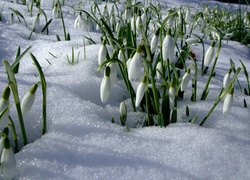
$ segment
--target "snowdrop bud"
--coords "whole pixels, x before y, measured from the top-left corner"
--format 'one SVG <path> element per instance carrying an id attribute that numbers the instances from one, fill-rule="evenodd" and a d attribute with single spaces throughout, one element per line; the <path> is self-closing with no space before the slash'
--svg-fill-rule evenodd
<path id="1" fill-rule="evenodd" d="M 26 93 L 22 100 L 21 105 L 22 115 L 24 116 L 28 114 L 33 104 L 35 99 L 35 95 L 38 85 L 38 83 L 34 83 L 36 84 L 33 84 L 29 91 Z"/>
<path id="2" fill-rule="evenodd" d="M 142 48 L 140 44 L 137 49 L 137 51 L 132 58 L 128 64 L 129 64 L 128 69 L 128 77 L 130 81 L 135 80 L 139 79 L 140 71 L 143 65 L 142 62 L 142 54 L 141 56 Z"/>
<path id="3" fill-rule="evenodd" d="M 141 82 L 139 83 L 136 93 L 136 102 L 135 104 L 137 108 L 140 104 L 145 92 L 147 86 L 146 79 L 147 78 L 145 74 L 144 77 L 143 77 Z"/>
<path id="4" fill-rule="evenodd" d="M 107 51 L 106 44 L 106 40 L 103 40 L 103 42 L 99 50 L 98 55 L 98 64 L 101 65 L 106 59 Z"/>
<path id="5" fill-rule="evenodd" d="M 14 24 L 14 13 L 11 13 L 10 22 L 11 25 Z"/>
<path id="6" fill-rule="evenodd" d="M 215 44 L 215 42 L 214 40 L 211 44 L 211 45 L 207 50 L 205 54 L 204 64 L 205 66 L 209 66 L 210 64 L 213 60 L 215 56 L 215 46 L 214 48 Z"/>
<path id="7" fill-rule="evenodd" d="M 169 107 L 171 111 L 174 107 L 175 103 L 175 89 L 174 85 L 175 87 L 174 80 L 172 80 L 170 84 L 169 93 Z"/>
<path id="8" fill-rule="evenodd" d="M 104 72 L 104 76 L 101 83 L 100 92 L 101 101 L 104 103 L 106 103 L 110 95 L 111 87 L 110 72 L 110 68 L 111 67 L 107 66 Z"/>
<path id="9" fill-rule="evenodd" d="M 229 91 L 225 98 L 223 106 L 223 115 L 226 115 L 224 116 L 228 115 L 231 109 L 233 101 L 233 96 L 234 90 L 233 86 Z"/>
<path id="10" fill-rule="evenodd" d="M 0 100 L 0 114 L 8 105 L 9 107 L 9 105 L 10 89 L 8 85 L 4 90 L 2 96 Z M 2 128 L 4 127 L 8 124 L 9 110 L 10 112 L 9 108 L 8 108 L 3 115 L 0 120 L 0 129 L 4 129 Z"/>
<path id="11" fill-rule="evenodd" d="M 1 169 L 2 175 L 4 178 L 5 179 L 11 180 L 15 175 L 17 170 L 16 165 L 16 161 L 15 156 L 12 149 L 10 145 L 10 142 L 7 136 L 6 138 L 5 136 L 4 141 L 4 148 L 1 157 Z"/>
<path id="12" fill-rule="evenodd" d="M 230 80 L 231 69 L 229 69 L 229 70 L 226 74 L 223 79 L 223 88 L 226 88 Z"/>
<path id="13" fill-rule="evenodd" d="M 190 72 L 191 71 L 189 67 L 184 75 L 183 75 L 181 83 L 181 91 L 184 91 L 188 85 L 189 82 L 191 78 L 190 73 Z"/>
<path id="14" fill-rule="evenodd" d="M 186 38 L 186 42 L 188 45 L 192 45 L 200 42 L 201 41 L 197 38 L 188 38 L 187 40 Z"/>
<path id="15" fill-rule="evenodd" d="M 115 30 L 116 34 L 117 32 L 118 34 L 121 27 L 121 21 L 119 19 L 117 23 L 116 22 Z"/>
<path id="16" fill-rule="evenodd" d="M 40 13 L 38 13 L 33 23 L 33 27 L 35 31 L 39 28 L 40 24 L 40 20 L 39 16 L 40 18 Z"/>
<path id="17" fill-rule="evenodd" d="M 129 8 L 127 8 L 124 13 L 124 21 L 129 21 L 130 20 L 132 16 L 131 9 Z"/>
<path id="18" fill-rule="evenodd" d="M 120 103 L 120 109 L 119 107 L 120 115 L 120 119 L 123 126 L 124 126 L 127 118 L 127 109 L 126 104 L 124 101 Z"/>
<path id="19" fill-rule="evenodd" d="M 171 34 L 171 30 L 169 27 L 168 32 L 166 36 L 163 41 L 162 48 L 162 52 L 163 60 L 166 61 L 169 59 L 172 62 L 174 59 L 175 53 L 174 48 L 175 46 L 173 38 Z"/>
<path id="20" fill-rule="evenodd" d="M 123 62 L 125 61 L 123 54 L 121 50 L 119 50 L 118 55 L 118 59 Z"/>
<path id="21" fill-rule="evenodd" d="M 159 38 L 160 28 L 158 28 L 153 37 L 151 41 L 151 43 L 150 48 L 152 49 L 150 49 L 152 54 L 153 54 L 158 46 Z"/>

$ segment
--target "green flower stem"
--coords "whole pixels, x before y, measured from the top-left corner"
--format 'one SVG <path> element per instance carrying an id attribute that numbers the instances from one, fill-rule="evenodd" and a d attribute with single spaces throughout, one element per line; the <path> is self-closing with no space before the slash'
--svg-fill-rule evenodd
<path id="1" fill-rule="evenodd" d="M 12 133 L 14 144 L 14 152 L 17 153 L 18 151 L 18 141 L 16 132 L 15 125 L 13 121 L 9 115 L 10 125 L 12 129 Z"/>
<path id="2" fill-rule="evenodd" d="M 46 119 L 47 115 L 46 106 L 47 102 L 46 93 L 47 87 L 45 78 L 41 67 L 34 55 L 31 52 L 30 55 L 32 59 L 38 70 L 40 77 L 42 88 L 42 115 L 43 119 L 42 134 L 45 134 L 47 130 L 47 121 Z"/>
<path id="3" fill-rule="evenodd" d="M 17 83 L 16 84 L 16 79 L 13 72 L 11 67 L 8 61 L 4 59 L 3 61 L 6 69 L 7 77 L 8 75 L 9 85 L 11 88 L 14 99 L 19 120 L 22 136 L 23 140 L 23 144 L 26 145 L 28 144 L 26 133 L 26 132 L 23 119 L 20 103 L 18 92 Z"/>
<path id="4" fill-rule="evenodd" d="M 62 22 L 64 34 L 64 37 L 65 41 L 70 40 L 68 36 L 67 37 L 66 29 L 64 21 L 62 8 L 61 5 L 60 0 L 57 1 L 57 2 L 59 6 L 60 11 L 60 15 Z"/>
<path id="5" fill-rule="evenodd" d="M 240 62 L 241 64 L 246 78 L 248 87 L 248 94 L 250 97 L 250 87 L 249 76 L 245 66 L 243 62 L 240 60 Z"/>
<path id="6" fill-rule="evenodd" d="M 235 81 L 235 80 L 240 72 L 241 70 L 241 68 L 238 68 L 232 79 L 225 90 L 224 90 L 218 98 L 217 100 L 209 111 L 200 124 L 201 127 L 206 121 L 211 114 L 218 104 L 226 95 L 233 85 Z"/>
<path id="7" fill-rule="evenodd" d="M 202 45 L 202 62 L 201 75 L 203 75 L 204 69 L 204 65 L 205 51 L 204 43 L 203 38 L 202 38 L 197 35 L 193 34 L 193 36 L 197 37 L 199 40 L 199 41 Z"/>

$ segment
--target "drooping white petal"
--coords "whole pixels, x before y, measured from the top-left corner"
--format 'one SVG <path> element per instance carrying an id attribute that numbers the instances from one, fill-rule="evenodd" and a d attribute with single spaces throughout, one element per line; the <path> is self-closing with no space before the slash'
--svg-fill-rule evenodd
<path id="1" fill-rule="evenodd" d="M 137 108 L 139 106 L 142 99 L 144 95 L 146 88 L 146 83 L 144 82 L 140 82 L 136 92 L 136 104 L 135 104 Z"/>
<path id="2" fill-rule="evenodd" d="M 226 115 L 224 116 L 228 115 L 231 109 L 233 102 L 233 95 L 231 94 L 227 94 L 224 101 L 223 108 L 223 115 Z"/>
<path id="3" fill-rule="evenodd" d="M 140 73 L 140 71 L 142 67 L 142 58 L 141 53 L 136 52 L 131 60 L 130 60 L 128 68 L 128 76 L 130 81 L 134 80 L 138 80 Z"/>
<path id="4" fill-rule="evenodd" d="M 151 41 L 150 49 L 151 47 L 150 51 L 151 49 L 151 53 L 154 53 L 157 47 L 158 47 L 159 37 L 156 35 L 154 35 Z"/>
<path id="5" fill-rule="evenodd" d="M 187 72 L 183 75 L 181 83 L 181 88 L 180 86 L 182 92 L 183 91 L 184 91 L 188 85 L 190 81 L 191 78 L 190 73 L 191 72 Z"/>
<path id="6" fill-rule="evenodd" d="M 100 65 L 106 60 L 107 50 L 106 45 L 102 44 L 99 50 L 98 55 L 98 64 Z"/>
<path id="7" fill-rule="evenodd" d="M 161 79 L 161 74 L 160 76 L 159 70 L 163 75 L 162 68 L 162 63 L 160 62 L 158 62 L 156 68 L 157 69 L 156 74 L 157 79 Z"/>
<path id="8" fill-rule="evenodd" d="M 226 88 L 230 80 L 230 74 L 228 73 L 227 72 L 223 79 L 223 88 Z"/>
<path id="9" fill-rule="evenodd" d="M 170 35 L 166 35 L 163 41 L 162 48 L 162 52 L 163 60 L 166 61 L 169 59 L 171 63 L 174 59 L 175 54 L 174 47 L 174 41 L 172 36 Z"/>

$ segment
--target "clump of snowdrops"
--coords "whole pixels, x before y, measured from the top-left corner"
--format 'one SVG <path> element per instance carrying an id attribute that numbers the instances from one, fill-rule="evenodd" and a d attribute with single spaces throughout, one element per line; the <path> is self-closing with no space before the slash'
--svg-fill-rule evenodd
<path id="1" fill-rule="evenodd" d="M 31 47 L 28 47 L 22 54 L 19 47 L 16 55 L 16 59 L 13 64 L 10 64 L 8 60 L 4 59 L 3 62 L 5 67 L 8 80 L 8 83 L 2 93 L 0 101 L 0 128 L 1 132 L 0 147 L 0 155 L 1 159 L 0 163 L 1 175 L 5 179 L 12 179 L 16 173 L 16 162 L 14 154 L 20 150 L 18 141 L 15 123 L 19 122 L 21 133 L 22 141 L 24 146 L 28 144 L 28 138 L 26 133 L 25 124 L 25 118 L 32 108 L 35 98 L 37 89 L 40 83 L 41 84 L 42 92 L 42 134 L 46 133 L 46 83 L 44 75 L 42 70 L 37 60 L 34 55 L 30 53 L 31 58 L 37 69 L 40 76 L 40 81 L 33 84 L 21 100 L 20 101 L 18 90 L 18 85 L 15 76 L 18 72 L 18 69 L 20 61 L 23 56 Z M 18 121 L 11 118 L 10 111 L 10 97 L 12 93 L 14 101 L 18 118 Z M 9 138 L 9 128 L 12 133 L 12 138 Z M 10 139 L 12 139 L 14 143 L 10 143 Z M 15 147 L 12 150 L 11 144 Z"/>
<path id="2" fill-rule="evenodd" d="M 124 100 L 120 105 L 120 118 L 121 124 L 125 126 L 127 115 L 127 103 L 131 103 L 132 110 L 145 112 L 146 116 L 144 126 L 150 126 L 155 125 L 164 126 L 179 121 L 178 114 L 178 101 L 184 98 L 184 91 L 192 91 L 190 102 L 199 103 L 198 98 L 204 102 L 209 94 L 209 87 L 211 80 L 216 74 L 216 65 L 220 52 L 223 40 L 230 37 L 232 29 L 225 27 L 227 23 L 227 16 L 219 23 L 214 20 L 218 13 L 226 13 L 218 8 L 212 9 L 205 7 L 199 10 L 192 7 L 169 8 L 163 4 L 157 3 L 156 5 L 147 1 L 126 1 L 126 3 L 120 4 L 115 3 L 105 4 L 102 10 L 99 8 L 99 4 L 95 3 L 91 8 L 91 13 L 79 8 L 80 16 L 82 16 L 96 24 L 96 30 L 101 29 L 102 33 L 101 40 L 102 44 L 98 54 L 98 62 L 99 66 L 98 70 L 104 69 L 104 76 L 100 88 L 100 96 L 103 103 L 107 102 L 114 83 L 118 75 L 123 80 L 130 97 L 130 101 Z M 243 67 L 247 80 L 248 75 L 243 63 L 242 66 L 236 69 L 231 59 L 231 67 L 229 71 L 225 76 L 221 91 L 215 103 L 207 113 L 204 118 L 200 119 L 195 115 L 188 120 L 192 123 L 197 122 L 203 125 L 217 105 L 224 99 L 223 114 L 228 115 L 232 106 L 235 87 L 235 81 L 239 82 L 236 90 L 241 89 L 239 81 L 237 77 Z M 201 94 L 198 94 L 197 83 L 199 75 L 208 78 Z M 202 59 L 197 59 L 195 53 L 192 49 L 193 44 L 202 45 L 203 51 Z M 205 49 L 204 41 L 211 40 L 211 45 Z M 109 54 L 106 46 L 111 46 L 113 50 L 113 54 Z M 187 104 L 186 109 L 186 115 L 189 116 L 189 107 Z M 246 27 L 249 21 L 244 21 Z"/>

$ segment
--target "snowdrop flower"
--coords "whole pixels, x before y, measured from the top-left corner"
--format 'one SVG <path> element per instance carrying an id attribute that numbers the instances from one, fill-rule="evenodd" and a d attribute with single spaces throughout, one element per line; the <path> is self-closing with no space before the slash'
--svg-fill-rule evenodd
<path id="1" fill-rule="evenodd" d="M 78 29 L 82 29 L 83 27 L 82 13 L 81 11 L 75 20 L 74 25 L 75 30 L 77 27 Z"/>
<path id="2" fill-rule="evenodd" d="M 229 70 L 226 74 L 223 79 L 223 88 L 226 88 L 230 80 L 231 69 L 229 69 Z"/>
<path id="3" fill-rule="evenodd" d="M 14 0 L 15 5 L 16 4 L 19 4 L 19 0 Z"/>
<path id="4" fill-rule="evenodd" d="M 10 89 L 8 85 L 4 90 L 2 96 L 0 100 L 0 112 L 2 112 L 8 105 L 9 107 L 9 105 Z M 9 120 L 8 117 L 9 119 L 9 110 L 10 112 L 9 108 L 8 108 L 3 115 L 0 120 L 0 129 L 4 129 L 2 128 L 4 127 L 8 124 Z"/>
<path id="5" fill-rule="evenodd" d="M 130 20 L 132 17 L 131 8 L 127 8 L 124 13 L 124 20 L 125 22 Z"/>
<path id="6" fill-rule="evenodd" d="M 10 22 L 11 25 L 15 24 L 14 23 L 14 13 L 11 13 Z"/>
<path id="7" fill-rule="evenodd" d="M 2 175 L 4 178 L 5 179 L 11 180 L 15 175 L 17 170 L 16 165 L 16 161 L 15 156 L 12 149 L 10 145 L 10 142 L 7 136 L 6 138 L 5 136 L 4 141 L 4 148 L 1 157 L 1 169 Z"/>
<path id="8" fill-rule="evenodd" d="M 153 54 L 158 46 L 159 38 L 160 29 L 159 27 L 152 38 L 150 48 L 152 54 Z"/>
<path id="9" fill-rule="evenodd" d="M 100 92 L 101 101 L 104 103 L 106 103 L 110 95 L 111 87 L 110 72 L 110 68 L 111 67 L 107 66 L 104 72 L 104 76 L 101 83 Z"/>
<path id="10" fill-rule="evenodd" d="M 35 95 L 38 85 L 38 83 L 36 83 L 32 85 L 30 89 L 25 95 L 22 100 L 21 105 L 22 115 L 24 116 L 28 114 L 33 104 L 35 99 Z"/>
<path id="11" fill-rule="evenodd" d="M 127 109 L 126 104 L 124 101 L 120 103 L 120 105 L 119 109 L 120 115 L 121 124 L 124 126 L 127 118 Z"/>
<path id="12" fill-rule="evenodd" d="M 188 45 L 192 45 L 200 42 L 201 41 L 197 38 L 188 38 L 187 40 L 186 38 L 186 42 Z"/>
<path id="13" fill-rule="evenodd" d="M 53 19 L 54 19 L 58 18 L 59 12 L 58 3 L 55 3 L 55 5 L 53 9 L 52 15 Z"/>
<path id="14" fill-rule="evenodd" d="M 147 78 L 145 74 L 143 78 L 142 79 L 142 80 L 139 84 L 137 88 L 136 95 L 136 101 L 135 106 L 137 107 L 139 106 L 144 95 L 147 87 L 146 77 Z"/>
<path id="15" fill-rule="evenodd" d="M 233 86 L 229 91 L 225 98 L 223 106 L 223 115 L 226 115 L 224 116 L 228 115 L 231 109 L 233 101 L 233 96 L 234 90 Z"/>
<path id="16" fill-rule="evenodd" d="M 143 28 L 143 23 L 141 15 L 141 11 L 139 11 L 139 16 L 137 16 L 136 21 L 136 28 L 137 34 L 139 34 L 143 33 L 144 29 L 143 31 L 144 26 Z"/>
<path id="17" fill-rule="evenodd" d="M 205 66 L 209 66 L 210 64 L 213 60 L 215 56 L 215 46 L 214 48 L 215 44 L 215 41 L 213 41 L 210 46 L 207 50 L 205 54 L 204 63 Z"/>
<path id="18" fill-rule="evenodd" d="M 101 65 L 106 59 L 107 51 L 106 44 L 106 40 L 104 39 L 98 53 L 98 64 Z"/>
<path id="19" fill-rule="evenodd" d="M 163 41 L 162 48 L 162 52 L 163 60 L 166 61 L 169 59 L 171 63 L 174 59 L 175 52 L 174 49 L 175 46 L 173 38 L 171 34 L 171 30 L 169 27 L 168 32 Z"/>
<path id="20" fill-rule="evenodd" d="M 116 22 L 115 30 L 116 34 L 117 32 L 118 34 L 121 27 L 121 21 L 119 19 L 117 23 Z"/>
<path id="21" fill-rule="evenodd" d="M 133 56 L 129 63 L 128 70 L 128 77 L 130 81 L 135 80 L 137 80 L 139 78 L 140 70 L 142 67 L 143 66 L 142 61 L 143 61 L 142 58 L 142 49 L 141 45 L 139 45 L 136 52 Z"/>
<path id="22" fill-rule="evenodd" d="M 35 32 L 39 27 L 40 25 L 40 20 L 39 16 L 40 18 L 40 13 L 38 13 L 33 23 L 33 28 Z"/>
<path id="23" fill-rule="evenodd" d="M 174 88 L 175 84 L 174 86 L 174 80 L 172 80 L 170 84 L 169 93 L 169 106 L 170 110 L 174 109 L 175 101 L 175 86 Z"/>
<path id="24" fill-rule="evenodd" d="M 118 59 L 123 62 L 125 61 L 123 54 L 121 50 L 119 50 L 118 55 Z"/>
<path id="25" fill-rule="evenodd" d="M 183 75 L 181 83 L 181 88 L 180 86 L 182 92 L 183 91 L 184 91 L 188 85 L 191 78 L 190 73 L 191 69 L 190 71 L 190 68 L 188 68 L 184 75 Z"/>

